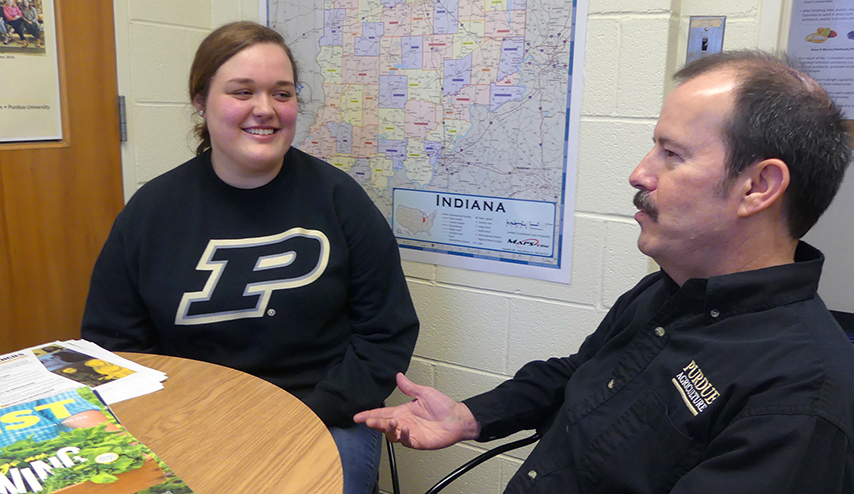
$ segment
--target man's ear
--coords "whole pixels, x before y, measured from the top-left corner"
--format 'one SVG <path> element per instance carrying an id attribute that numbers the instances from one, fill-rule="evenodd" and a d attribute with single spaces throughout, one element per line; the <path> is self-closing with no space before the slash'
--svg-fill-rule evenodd
<path id="1" fill-rule="evenodd" d="M 782 198 L 790 183 L 790 173 L 787 165 L 780 159 L 772 158 L 755 163 L 742 173 L 744 188 L 745 192 L 738 210 L 738 216 L 747 217 L 764 210 L 775 204 L 782 204 Z"/>

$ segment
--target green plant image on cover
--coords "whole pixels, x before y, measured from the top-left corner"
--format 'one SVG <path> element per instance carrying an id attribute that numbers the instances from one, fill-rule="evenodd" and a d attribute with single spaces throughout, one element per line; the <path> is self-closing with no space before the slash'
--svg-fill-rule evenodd
<path id="1" fill-rule="evenodd" d="M 52 468 L 49 476 L 43 483 L 43 492 L 47 493 L 88 480 L 98 484 L 110 483 L 118 480 L 117 475 L 141 467 L 144 461 L 147 449 L 132 437 L 120 431 L 106 431 L 107 422 L 96 427 L 75 429 L 67 432 L 61 432 L 59 436 L 48 441 L 38 442 L 27 439 L 12 444 L 0 449 L 0 473 L 4 474 L 11 468 L 25 468 L 32 462 L 56 456 L 58 452 L 64 448 L 78 448 L 79 452 L 71 452 L 66 456 L 75 464 L 64 468 Z M 102 462 L 95 461 L 98 457 Z"/>
<path id="2" fill-rule="evenodd" d="M 167 477 L 166 481 L 156 486 L 139 492 L 138 494 L 162 494 L 166 493 L 173 494 L 193 494 L 193 491 L 180 479 L 170 470 L 166 470 L 164 464 L 160 461 L 160 465 Z"/>

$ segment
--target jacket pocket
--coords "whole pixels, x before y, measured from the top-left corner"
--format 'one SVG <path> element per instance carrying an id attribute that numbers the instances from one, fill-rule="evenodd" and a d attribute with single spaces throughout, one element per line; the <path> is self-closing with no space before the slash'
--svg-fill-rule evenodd
<path id="1" fill-rule="evenodd" d="M 702 445 L 697 441 L 679 431 L 670 419 L 666 406 L 650 388 L 636 402 L 591 442 L 579 462 L 580 491 L 586 493 L 659 493 L 668 492 L 675 484 L 698 460 Z"/>

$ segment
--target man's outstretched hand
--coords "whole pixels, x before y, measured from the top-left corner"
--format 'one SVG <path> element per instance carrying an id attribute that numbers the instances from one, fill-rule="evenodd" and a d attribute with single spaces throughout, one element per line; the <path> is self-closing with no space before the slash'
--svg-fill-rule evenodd
<path id="1" fill-rule="evenodd" d="M 404 394 L 413 398 L 410 402 L 394 407 L 379 408 L 358 413 L 354 417 L 355 423 L 364 423 L 369 427 L 381 431 L 393 442 L 398 442 L 410 448 L 432 450 L 446 447 L 463 440 L 474 439 L 479 435 L 480 426 L 466 405 L 455 401 L 432 387 L 417 385 L 405 377 L 401 372 L 396 375 L 398 387 Z"/>

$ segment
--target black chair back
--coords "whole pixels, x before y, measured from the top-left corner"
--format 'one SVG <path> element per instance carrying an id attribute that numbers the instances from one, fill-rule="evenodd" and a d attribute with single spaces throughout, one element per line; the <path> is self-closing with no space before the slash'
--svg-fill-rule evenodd
<path id="1" fill-rule="evenodd" d="M 846 333 L 853 344 L 854 342 L 854 313 L 845 312 L 841 311 L 830 311 L 831 313 Z"/>

